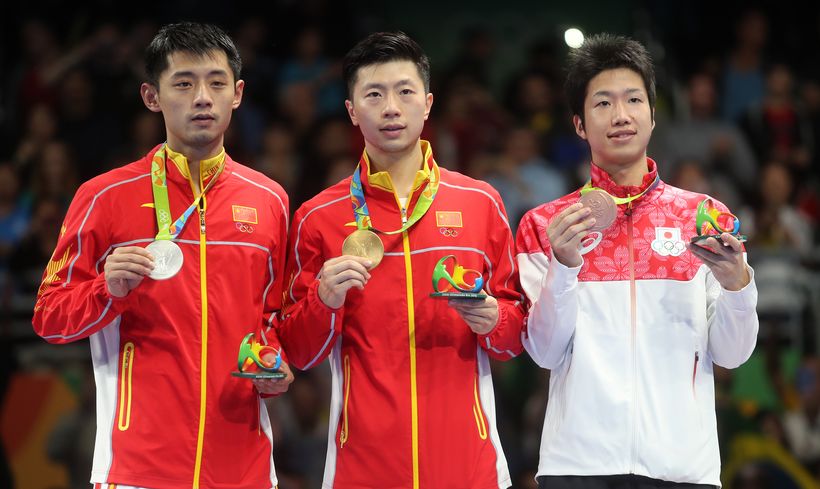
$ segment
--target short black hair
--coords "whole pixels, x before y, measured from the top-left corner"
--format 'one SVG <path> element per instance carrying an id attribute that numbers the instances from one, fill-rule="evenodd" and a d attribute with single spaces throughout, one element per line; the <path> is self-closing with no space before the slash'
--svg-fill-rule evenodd
<path id="1" fill-rule="evenodd" d="M 200 56 L 208 56 L 214 51 L 224 51 L 235 81 L 239 80 L 242 64 L 240 55 L 232 39 L 221 29 L 214 25 L 189 22 L 182 22 L 162 26 L 146 49 L 144 59 L 147 82 L 158 88 L 159 77 L 168 67 L 168 57 L 177 52 L 184 52 Z"/>
<path id="2" fill-rule="evenodd" d="M 403 32 L 378 32 L 370 35 L 355 45 L 345 56 L 343 62 L 343 76 L 347 87 L 348 97 L 352 99 L 353 88 L 356 82 L 359 68 L 367 66 L 395 61 L 410 61 L 414 63 L 424 84 L 425 91 L 429 93 L 430 89 L 430 62 L 428 57 L 417 43 Z"/>
<path id="3" fill-rule="evenodd" d="M 650 54 L 642 44 L 624 36 L 603 33 L 594 35 L 586 39 L 582 46 L 570 52 L 565 89 L 569 104 L 573 114 L 584 120 L 584 103 L 589 81 L 603 71 L 622 68 L 630 69 L 640 75 L 643 80 L 648 95 L 650 108 L 654 108 L 656 97 L 656 88 L 654 67 Z"/>

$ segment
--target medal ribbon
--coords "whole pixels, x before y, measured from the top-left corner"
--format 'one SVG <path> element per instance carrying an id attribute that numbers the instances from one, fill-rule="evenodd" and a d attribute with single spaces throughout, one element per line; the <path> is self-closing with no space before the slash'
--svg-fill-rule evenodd
<path id="1" fill-rule="evenodd" d="M 179 218 L 172 222 L 171 217 L 166 178 L 167 155 L 166 150 L 167 145 L 163 144 L 152 158 L 151 171 L 151 177 L 155 211 L 158 228 L 157 240 L 169 240 L 174 239 L 179 235 L 188 219 L 199 204 L 204 195 L 213 185 L 224 168 L 224 163 L 219 165 L 218 170 L 212 173 L 210 177 L 206 176 L 207 183 L 205 187 Z"/>
<path id="2" fill-rule="evenodd" d="M 363 190 L 360 173 L 360 165 L 357 166 L 352 178 L 350 186 L 350 194 L 352 206 L 358 229 L 370 230 L 374 232 L 388 235 L 397 234 L 405 231 L 417 222 L 428 211 L 432 204 L 439 187 L 440 171 L 437 165 L 433 162 L 428 184 L 420 196 L 417 203 L 407 221 L 400 229 L 393 231 L 381 231 L 372 226 L 372 224 Z"/>
<path id="3" fill-rule="evenodd" d="M 650 191 L 657 187 L 660 181 L 658 173 L 650 185 L 640 193 L 634 196 L 622 197 L 617 197 L 610 194 L 605 190 L 601 188 L 591 186 L 591 180 L 587 181 L 585 185 L 581 188 L 580 192 L 581 196 L 593 190 L 599 190 L 605 193 L 611 197 L 617 205 L 627 204 L 628 203 L 638 199 Z"/>

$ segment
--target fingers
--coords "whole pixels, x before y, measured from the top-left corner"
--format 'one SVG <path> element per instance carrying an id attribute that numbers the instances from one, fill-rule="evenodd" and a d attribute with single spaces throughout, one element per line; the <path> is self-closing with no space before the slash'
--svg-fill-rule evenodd
<path id="1" fill-rule="evenodd" d="M 587 218 L 591 215 L 591 210 L 580 203 L 575 203 L 563 210 L 550 224 L 548 228 L 548 234 L 558 236 L 574 236 L 589 229 L 595 222 L 594 218 Z"/>
<path id="2" fill-rule="evenodd" d="M 252 379 L 252 382 L 258 391 L 261 393 L 269 395 L 276 395 L 281 394 L 287 391 L 291 382 L 286 377 L 281 379 Z"/>
<path id="3" fill-rule="evenodd" d="M 357 277 L 363 277 L 365 282 L 370 279 L 369 267 L 372 263 L 370 260 L 360 257 L 344 255 L 326 261 L 317 276 L 318 279 L 325 280 L 329 277 L 334 277 L 343 274 L 348 271 L 354 271 Z M 349 278 L 349 274 L 346 276 Z"/>
<path id="4" fill-rule="evenodd" d="M 117 248 L 105 259 L 104 272 L 106 279 L 111 281 L 118 280 L 136 281 L 150 274 L 154 267 L 154 263 L 150 253 L 143 248 L 139 247 L 124 247 Z"/>

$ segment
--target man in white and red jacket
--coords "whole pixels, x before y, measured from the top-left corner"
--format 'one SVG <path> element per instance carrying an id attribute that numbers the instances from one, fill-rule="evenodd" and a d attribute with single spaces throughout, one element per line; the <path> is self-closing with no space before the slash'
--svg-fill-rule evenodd
<path id="1" fill-rule="evenodd" d="M 418 139 L 434 99 L 429 90 L 429 61 L 417 43 L 402 33 L 375 33 L 358 44 L 345 56 L 344 71 L 349 90 L 348 114 L 364 135 L 366 146 L 354 175 L 320 193 L 297 210 L 291 229 L 287 271 L 288 285 L 278 333 L 293 365 L 307 370 L 329 357 L 333 377 L 328 447 L 323 487 L 342 489 L 444 488 L 453 489 L 495 489 L 509 487 L 511 483 L 497 428 L 489 358 L 507 360 L 522 351 L 520 338 L 524 315 L 513 251 L 513 240 L 499 195 L 489 185 L 438 167 L 430 143 Z M 433 273 L 438 261 L 451 254 L 465 270 L 469 284 L 481 276 L 485 300 L 433 298 Z M 381 241 L 385 252 L 358 256 L 355 248 L 343 254 L 343 243 L 350 235 L 369 236 L 371 246 Z M 447 260 L 450 272 L 456 275 L 452 259 Z"/>
<path id="2" fill-rule="evenodd" d="M 655 79 L 651 59 L 642 45 L 621 36 L 596 35 L 571 54 L 566 86 L 577 134 L 589 143 L 592 158 L 590 186 L 610 195 L 617 210 L 614 222 L 605 229 L 591 232 L 596 223 L 590 208 L 579 203 L 580 190 L 533 209 L 523 217 L 517 233 L 517 252 L 522 284 L 531 303 L 523 347 L 539 365 L 551 371 L 548 403 L 543 430 L 537 479 L 541 488 L 607 489 L 616 487 L 665 488 L 673 486 L 699 488 L 720 486 L 720 466 L 714 400 L 713 364 L 733 369 L 750 357 L 757 337 L 756 288 L 740 241 L 728 232 L 694 245 L 696 207 L 707 196 L 672 187 L 659 179 L 657 164 L 645 155 L 654 124 Z"/>
<path id="3" fill-rule="evenodd" d="M 146 51 L 147 82 L 140 87 L 143 100 L 150 111 L 163 112 L 168 140 L 137 161 L 94 178 L 80 187 L 67 213 L 57 247 L 43 277 L 33 319 L 34 331 L 51 343 L 65 343 L 89 338 L 97 391 L 97 430 L 91 481 L 100 487 L 272 489 L 277 483 L 272 456 L 272 432 L 262 394 L 277 394 L 286 390 L 293 374 L 279 381 L 250 381 L 233 377 L 240 341 L 251 330 L 262 336 L 280 305 L 287 231 L 287 196 L 278 184 L 229 158 L 223 147 L 224 132 L 241 101 L 244 83 L 239 77 L 241 62 L 231 38 L 214 26 L 186 23 L 163 26 Z M 180 253 L 183 260 L 177 274 L 162 265 L 179 264 L 179 255 L 158 256 L 144 247 L 157 240 Z M 157 268 L 163 271 L 154 279 L 149 277 Z M 274 335 L 267 338 L 278 349 Z"/>

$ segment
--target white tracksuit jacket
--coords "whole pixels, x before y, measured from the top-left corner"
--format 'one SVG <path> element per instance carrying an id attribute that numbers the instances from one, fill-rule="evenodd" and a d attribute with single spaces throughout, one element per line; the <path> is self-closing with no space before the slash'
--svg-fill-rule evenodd
<path id="1" fill-rule="evenodd" d="M 584 262 L 579 268 L 568 268 L 552 258 L 546 231 L 551 219 L 579 198 L 578 191 L 529 211 L 522 220 L 517 234 L 517 254 L 522 285 L 531 303 L 523 345 L 538 365 L 551 370 L 548 405 L 542 435 L 538 475 L 601 475 L 634 474 L 668 481 L 720 485 L 720 463 L 715 414 L 713 363 L 730 369 L 739 366 L 752 354 L 758 333 L 757 294 L 754 279 L 742 290 L 734 292 L 723 289 L 707 267 L 684 247 L 695 233 L 695 209 L 704 196 L 662 183 L 633 203 L 619 206 L 616 222 L 602 233 L 591 233 L 582 243 Z M 649 170 L 641 187 L 619 187 L 599 167 L 592 165 L 592 184 L 618 196 L 635 195 L 651 184 L 658 172 L 654 161 L 647 159 Z"/>

